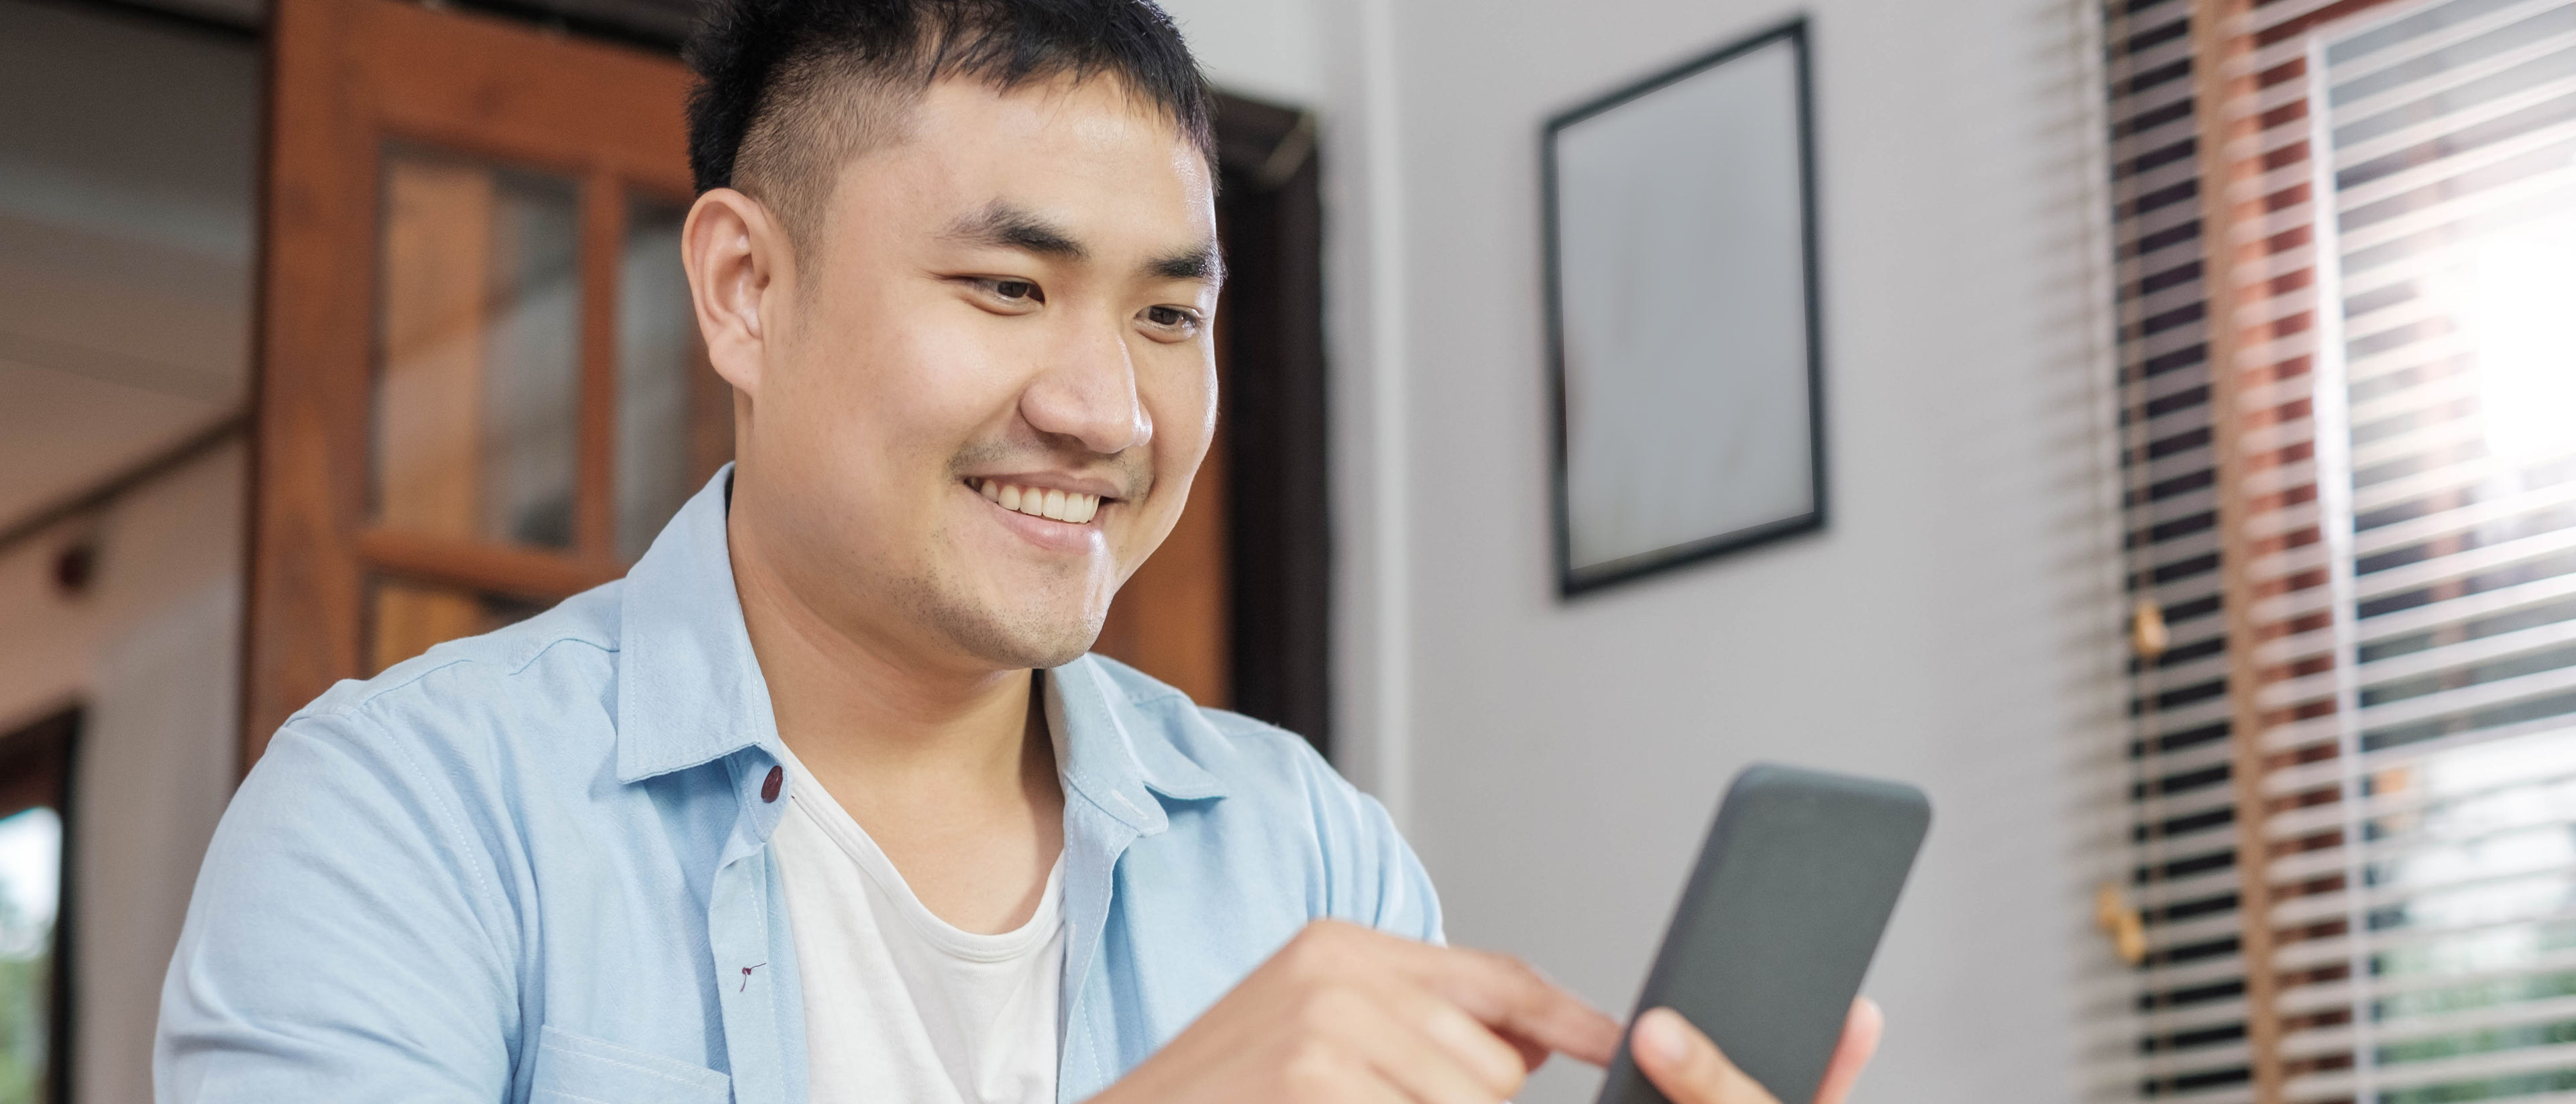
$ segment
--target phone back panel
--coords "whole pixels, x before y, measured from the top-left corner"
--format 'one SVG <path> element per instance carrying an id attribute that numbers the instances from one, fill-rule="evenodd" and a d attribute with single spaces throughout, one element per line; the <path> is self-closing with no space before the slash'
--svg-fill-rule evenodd
<path id="1" fill-rule="evenodd" d="M 1669 1005 L 1707 1033 L 1737 1066 L 1787 1104 L 1812 1102 L 1861 981 L 1930 822 L 1926 796 L 1912 786 L 1762 763 L 1747 769 L 1731 784 L 1637 1005 L 1637 1011 Z M 1632 1065 L 1623 1041 L 1599 1099 L 1605 1104 L 1662 1104 L 1666 1100 Z"/>

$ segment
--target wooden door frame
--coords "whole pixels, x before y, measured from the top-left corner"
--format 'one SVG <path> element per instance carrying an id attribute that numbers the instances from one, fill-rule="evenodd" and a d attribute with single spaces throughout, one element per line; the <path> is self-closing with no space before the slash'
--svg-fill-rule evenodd
<path id="1" fill-rule="evenodd" d="M 366 675 L 365 593 L 375 573 L 537 599 L 559 598 L 620 575 L 603 506 L 612 471 L 616 247 L 629 191 L 682 201 L 691 195 L 682 111 L 688 78 L 675 60 L 620 46 L 564 38 L 487 15 L 432 10 L 394 0 L 277 0 L 269 32 L 269 105 L 262 203 L 242 764 L 247 771 L 284 719 L 339 680 Z M 574 552 L 566 554 L 368 530 L 380 148 L 392 138 L 559 173 L 581 187 L 583 404 Z"/>
<path id="2" fill-rule="evenodd" d="M 1225 423 L 1230 683 L 1233 709 L 1300 733 L 1320 751 L 1330 751 L 1331 527 L 1322 260 L 1322 206 L 1315 117 L 1310 113 L 1221 93 L 1215 98 L 1220 167 L 1218 214 L 1230 275 L 1219 327 L 1229 365 L 1221 406 Z"/>

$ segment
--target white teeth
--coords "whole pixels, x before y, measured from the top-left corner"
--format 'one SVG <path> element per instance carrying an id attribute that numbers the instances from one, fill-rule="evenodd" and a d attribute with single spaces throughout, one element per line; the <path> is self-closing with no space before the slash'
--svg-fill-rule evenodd
<path id="1" fill-rule="evenodd" d="M 1052 489 L 1026 488 L 994 480 L 979 480 L 977 489 L 986 498 L 1006 509 L 1030 515 L 1075 524 L 1086 524 L 1097 515 L 1101 502 L 1100 496 Z"/>

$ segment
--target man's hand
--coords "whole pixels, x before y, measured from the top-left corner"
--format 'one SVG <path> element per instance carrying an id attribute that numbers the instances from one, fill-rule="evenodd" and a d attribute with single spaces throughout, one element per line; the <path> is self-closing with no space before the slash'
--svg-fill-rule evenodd
<path id="1" fill-rule="evenodd" d="M 1251 1104 L 1493 1104 L 1517 1094 L 1530 1071 L 1556 1052 L 1599 1066 L 1611 1060 L 1621 1035 L 1618 1024 L 1515 960 L 1488 953 L 1432 946 L 1339 922 L 1321 921 L 1309 926 L 1164 1048 L 1099 1097 L 1093 1104 L 1186 1104 L 1221 1101 Z M 1677 1104 L 1775 1104 L 1769 1094 L 1734 1068 L 1702 1034 L 1667 1009 L 1641 1016 L 1634 1055 L 1642 1071 Z M 1817 1104 L 1839 1104 L 1877 1041 L 1879 1017 L 1865 1000 L 1855 1005 Z"/>
<path id="2" fill-rule="evenodd" d="M 1675 1104 L 1777 1104 L 1776 1097 L 1735 1067 L 1702 1032 L 1669 1008 L 1656 1008 L 1638 1016 L 1631 1040 L 1631 1056 L 1638 1068 Z M 1855 1001 L 1816 1097 L 1816 1104 L 1842 1104 L 1876 1048 L 1884 1021 L 1875 1003 L 1861 997 Z"/>

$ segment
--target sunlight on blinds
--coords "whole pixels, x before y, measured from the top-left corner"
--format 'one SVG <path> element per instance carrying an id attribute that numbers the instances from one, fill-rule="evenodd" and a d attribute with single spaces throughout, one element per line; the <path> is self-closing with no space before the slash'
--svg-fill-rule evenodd
<path id="1" fill-rule="evenodd" d="M 2343 544 L 2336 676 L 2349 690 L 2334 715 L 2342 779 L 2332 806 L 2352 828 L 2330 847 L 2277 859 L 2275 876 L 2344 871 L 2327 892 L 2299 901 L 2311 914 L 2348 913 L 2359 936 L 2336 939 L 2358 969 L 2309 995 L 2348 1006 L 2347 1023 L 2305 1041 L 2348 1051 L 2350 1066 L 2293 1080 L 2290 1099 L 2406 1103 L 2562 1096 L 2576 1090 L 2576 4 L 2565 0 L 2446 0 L 2331 29 L 2310 44 L 2309 93 L 2334 215 L 2319 241 L 2335 260 L 2340 333 L 2319 388 L 2339 388 L 2348 456 L 2334 525 Z"/>
<path id="2" fill-rule="evenodd" d="M 2500 458 L 2523 463 L 2546 460 L 2576 450 L 2576 344 L 2576 219 L 2560 217 L 2515 233 L 2488 236 L 2474 248 L 2453 314 L 2476 336 L 2482 429 L 2489 450 Z"/>

